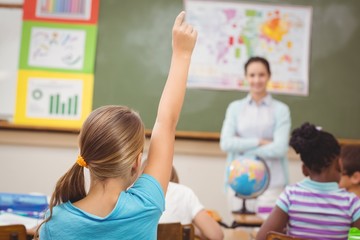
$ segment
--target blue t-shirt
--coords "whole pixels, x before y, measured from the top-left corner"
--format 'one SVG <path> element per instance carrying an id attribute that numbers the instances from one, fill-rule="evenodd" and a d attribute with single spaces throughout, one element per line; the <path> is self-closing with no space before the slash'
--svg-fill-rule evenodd
<path id="1" fill-rule="evenodd" d="M 149 175 L 143 174 L 135 183 L 131 188 L 126 191 L 121 192 L 116 205 L 112 212 L 107 217 L 101 217 L 90 214 L 76 207 L 69 202 L 64 203 L 53 208 L 53 214 L 50 221 L 43 224 L 40 230 L 40 240 L 54 239 L 68 240 L 73 239 L 79 240 L 98 239 L 104 239 L 108 240 L 115 239 L 156 239 L 157 235 L 157 227 L 160 216 L 164 210 L 165 204 L 164 193 L 158 181 Z"/>

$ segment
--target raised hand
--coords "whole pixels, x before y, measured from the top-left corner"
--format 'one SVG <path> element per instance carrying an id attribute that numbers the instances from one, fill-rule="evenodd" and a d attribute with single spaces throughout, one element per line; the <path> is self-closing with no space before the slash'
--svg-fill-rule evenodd
<path id="1" fill-rule="evenodd" d="M 174 24 L 172 32 L 173 43 L 173 53 L 177 55 L 177 54 L 190 57 L 194 48 L 196 41 L 197 35 L 197 31 L 189 24 L 185 21 L 185 13 L 183 10 L 176 18 Z"/>

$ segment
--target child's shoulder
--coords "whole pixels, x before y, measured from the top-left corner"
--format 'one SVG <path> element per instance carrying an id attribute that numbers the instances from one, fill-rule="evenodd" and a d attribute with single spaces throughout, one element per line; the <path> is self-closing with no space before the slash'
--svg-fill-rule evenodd
<path id="1" fill-rule="evenodd" d="M 194 194 L 193 190 L 189 187 L 185 185 L 177 183 L 169 182 L 168 188 L 168 192 L 174 192 L 188 194 Z"/>
<path id="2" fill-rule="evenodd" d="M 311 197 L 328 198 L 335 199 L 352 202 L 360 201 L 359 197 L 353 193 L 347 191 L 346 189 L 338 187 L 337 183 L 320 183 L 312 181 L 308 179 L 303 179 L 305 180 L 286 186 L 284 191 L 286 195 L 290 196 L 297 195 Z"/>
<path id="3" fill-rule="evenodd" d="M 166 197 L 166 199 L 170 199 L 168 198 L 174 199 L 178 199 L 178 200 L 182 199 L 182 200 L 186 199 L 186 201 L 193 202 L 197 202 L 199 201 L 197 196 L 193 190 L 189 187 L 185 185 L 176 183 L 170 182 L 168 186 Z"/>
<path id="4" fill-rule="evenodd" d="M 293 183 L 295 184 L 290 184 L 286 186 L 285 187 L 284 191 L 286 191 L 286 192 L 295 190 L 302 189 L 301 185 L 298 183 Z"/>
<path id="5" fill-rule="evenodd" d="M 350 201 L 355 202 L 360 202 L 360 197 L 355 194 L 356 193 L 349 192 L 345 189 L 342 188 L 340 189 L 342 194 L 340 195 L 348 197 Z"/>

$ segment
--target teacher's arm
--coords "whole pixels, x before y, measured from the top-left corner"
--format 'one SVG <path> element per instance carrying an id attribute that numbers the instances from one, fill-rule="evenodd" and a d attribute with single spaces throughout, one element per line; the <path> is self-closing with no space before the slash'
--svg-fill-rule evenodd
<path id="1" fill-rule="evenodd" d="M 252 149 L 258 147 L 260 143 L 260 138 L 243 138 L 237 135 L 236 131 L 238 119 L 242 116 L 239 116 L 241 106 L 241 101 L 237 101 L 232 103 L 231 103 L 227 109 L 226 113 L 221 132 L 220 142 L 220 146 L 223 151 L 228 152 L 237 152 L 241 153 Z"/>
<path id="2" fill-rule="evenodd" d="M 246 154 L 255 155 L 266 159 L 277 158 L 283 158 L 287 154 L 289 143 L 289 138 L 291 123 L 290 111 L 287 105 L 281 103 L 276 110 L 276 114 L 275 129 L 273 137 L 273 141 L 265 145 L 259 147 L 248 152 Z"/>

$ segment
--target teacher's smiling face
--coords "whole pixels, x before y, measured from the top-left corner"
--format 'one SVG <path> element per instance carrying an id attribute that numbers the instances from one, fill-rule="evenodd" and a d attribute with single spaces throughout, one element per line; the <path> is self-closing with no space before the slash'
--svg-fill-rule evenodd
<path id="1" fill-rule="evenodd" d="M 246 74 L 245 76 L 247 81 L 249 82 L 250 90 L 251 95 L 260 95 L 265 96 L 267 93 L 267 84 L 270 78 L 270 73 L 267 68 L 263 63 L 259 61 L 254 61 L 256 62 L 252 62 L 247 66 L 246 70 Z"/>

